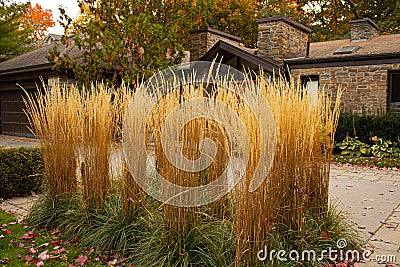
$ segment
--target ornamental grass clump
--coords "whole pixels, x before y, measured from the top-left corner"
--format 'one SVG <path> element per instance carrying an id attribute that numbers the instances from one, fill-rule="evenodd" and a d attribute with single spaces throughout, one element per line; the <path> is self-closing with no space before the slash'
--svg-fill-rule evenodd
<path id="1" fill-rule="evenodd" d="M 213 140 L 216 144 L 216 153 L 215 158 L 211 165 L 204 170 L 198 171 L 191 171 L 177 168 L 166 155 L 165 146 L 163 143 L 170 143 L 174 142 L 174 134 L 171 132 L 164 133 L 170 140 L 162 140 L 162 136 L 167 118 L 176 107 L 181 103 L 206 96 L 207 92 L 200 88 L 195 89 L 192 85 L 182 87 L 180 91 L 176 90 L 162 98 L 154 109 L 149 117 L 148 124 L 148 128 L 153 130 L 149 133 L 154 138 L 155 156 L 157 170 L 159 174 L 173 184 L 188 187 L 197 187 L 206 185 L 215 180 L 222 175 L 229 157 L 230 143 L 229 138 L 223 133 L 224 129 L 219 126 L 215 121 L 202 118 L 194 118 L 188 121 L 180 131 L 179 136 L 179 145 L 182 156 L 191 161 L 195 161 L 202 157 L 201 145 L 201 141 L 207 138 Z M 197 225 L 199 215 L 202 210 L 198 207 L 180 207 L 163 203 L 163 209 L 164 219 L 170 230 L 172 239 L 183 245 L 187 235 Z M 223 217 L 227 210 L 227 198 L 224 197 L 206 207 L 211 216 Z M 161 188 L 163 196 L 166 199 L 174 197 L 182 198 L 182 204 L 186 201 L 197 202 L 197 195 L 192 195 L 190 200 L 186 199 L 184 201 L 185 196 L 174 196 L 175 192 L 171 192 L 166 188 Z M 174 126 L 167 129 L 179 130 L 180 117 L 168 122 Z M 177 155 L 176 160 L 182 160 L 181 156 Z M 194 110 L 188 110 L 189 113 Z M 204 161 L 201 165 L 205 165 Z"/>
<path id="2" fill-rule="evenodd" d="M 70 194 L 75 194 L 79 189 L 87 207 L 96 210 L 101 209 L 108 194 L 111 176 L 110 169 L 110 156 L 113 151 L 113 144 L 121 141 L 122 125 L 126 108 L 132 96 L 130 89 L 125 85 L 115 89 L 100 83 L 86 87 L 79 88 L 73 84 L 68 87 L 55 84 L 50 87 L 45 86 L 36 95 L 28 94 L 25 100 L 27 115 L 32 126 L 32 130 L 39 139 L 42 147 L 45 170 L 44 184 L 46 188 L 45 192 L 52 197 L 66 197 Z M 127 177 L 127 187 L 132 188 L 134 183 Z M 79 184 L 83 185 L 78 188 Z"/>
<path id="3" fill-rule="evenodd" d="M 272 112 L 276 130 L 276 148 L 272 165 L 267 178 L 259 189 L 253 192 L 247 192 L 248 184 L 242 184 L 235 192 L 236 203 L 238 243 L 236 257 L 237 262 L 257 262 L 256 254 L 268 241 L 268 236 L 275 231 L 282 232 L 291 231 L 299 233 L 303 231 L 306 216 L 319 216 L 322 220 L 328 209 L 329 165 L 334 144 L 333 138 L 337 123 L 339 112 L 340 90 L 336 98 L 336 102 L 332 103 L 331 98 L 322 91 L 316 99 L 306 90 L 296 84 L 293 80 L 289 82 L 279 78 L 273 82 L 267 81 L 261 74 L 257 83 L 259 89 L 264 95 Z M 257 156 L 256 153 L 250 162 L 256 162 Z M 257 139 L 257 133 L 249 134 Z M 256 125 L 249 130 L 256 129 Z M 254 121 L 248 117 L 249 122 Z M 253 143 L 258 143 L 255 138 Z M 243 112 L 248 116 L 249 112 Z"/>
<path id="4" fill-rule="evenodd" d="M 167 76 L 173 90 L 145 90 L 138 88 L 135 95 L 125 86 L 113 90 L 100 83 L 80 90 L 73 86 L 68 89 L 54 86 L 51 91 L 42 92 L 35 98 L 27 98 L 28 115 L 42 143 L 46 173 L 46 183 L 50 197 L 35 206 L 32 212 L 38 212 L 40 219 L 31 212 L 30 221 L 62 228 L 70 235 L 82 238 L 85 245 L 103 246 L 123 255 L 136 266 L 257 266 L 265 264 L 257 258 L 258 252 L 266 247 L 271 250 L 279 248 L 293 249 L 295 242 L 308 249 L 311 243 L 320 246 L 336 241 L 342 228 L 336 229 L 328 207 L 329 163 L 332 155 L 333 140 L 339 113 L 340 90 L 336 96 L 328 96 L 323 91 L 315 98 L 292 80 L 286 81 L 280 78 L 268 82 L 262 73 L 254 84 L 250 77 L 233 80 L 226 76 L 214 81 L 208 78 L 201 83 L 180 84 L 176 75 Z M 123 138 L 125 159 L 122 175 L 114 177 L 110 174 L 111 154 Z M 73 193 L 60 207 L 55 207 L 51 196 Z M 42 206 L 56 214 L 55 218 L 40 212 Z M 192 188 L 207 188 L 208 191 L 196 191 Z M 112 188 L 113 183 L 123 186 Z M 145 197 L 145 192 L 153 197 Z"/>
<path id="5" fill-rule="evenodd" d="M 323 90 L 316 99 L 307 91 L 292 81 L 290 82 L 281 80 L 272 83 L 261 81 L 259 86 L 263 91 L 272 111 L 276 126 L 277 140 L 275 158 L 269 176 L 269 200 L 274 203 L 272 212 L 269 214 L 274 214 L 271 219 L 277 229 L 283 230 L 288 229 L 299 231 L 303 230 L 305 214 L 309 212 L 314 215 L 321 215 L 326 214 L 328 207 L 329 165 L 334 147 L 334 135 L 338 120 L 341 89 L 335 97 L 335 103 Z"/>
<path id="6" fill-rule="evenodd" d="M 111 152 L 114 123 L 112 119 L 113 117 L 113 104 L 111 100 L 111 91 L 102 84 L 97 84 L 97 86 L 92 85 L 90 88 L 83 88 L 81 95 L 81 99 L 83 107 L 83 115 L 78 125 L 80 132 L 79 152 L 82 158 L 81 171 L 83 198 L 88 207 L 95 209 L 101 209 L 108 194 L 110 183 L 110 152 Z"/>
<path id="7" fill-rule="evenodd" d="M 31 131 L 39 138 L 41 145 L 44 163 L 45 173 L 43 184 L 47 193 L 54 197 L 59 196 L 64 197 L 71 193 L 77 192 L 77 146 L 79 142 L 80 132 L 80 128 L 82 117 L 83 104 L 80 98 L 79 89 L 73 85 L 69 89 L 56 83 L 49 87 L 44 86 L 43 90 L 38 90 L 38 94 L 26 94 L 24 101 L 26 105 L 26 113 L 29 121 L 32 127 Z"/>

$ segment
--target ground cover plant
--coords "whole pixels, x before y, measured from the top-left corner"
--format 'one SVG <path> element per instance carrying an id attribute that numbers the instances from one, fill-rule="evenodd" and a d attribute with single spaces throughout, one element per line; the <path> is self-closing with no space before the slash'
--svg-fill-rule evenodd
<path id="1" fill-rule="evenodd" d="M 124 263 L 136 266 L 287 266 L 300 264 L 299 262 L 259 261 L 257 254 L 262 249 L 321 249 L 327 246 L 334 246 L 339 238 L 347 239 L 349 249 L 358 249 L 359 241 L 349 222 L 328 205 L 329 166 L 334 146 L 333 138 L 338 119 L 340 92 L 333 104 L 326 95 L 321 94 L 315 104 L 313 98 L 303 89 L 283 80 L 268 81 L 260 74 L 256 85 L 246 78 L 251 90 L 267 101 L 272 115 L 261 117 L 269 122 L 274 121 L 276 128 L 276 148 L 269 174 L 255 191 L 248 191 L 262 152 L 259 147 L 261 129 L 256 123 L 254 112 L 243 99 L 229 89 L 235 83 L 227 78 L 219 84 L 218 88 L 195 86 L 178 86 L 179 90 L 163 95 L 146 120 L 144 131 L 146 143 L 144 152 L 139 147 L 129 152 L 139 170 L 146 170 L 147 152 L 152 153 L 156 163 L 156 168 L 168 181 L 185 186 L 197 186 L 209 183 L 218 177 L 232 153 L 228 153 L 234 140 L 226 134 L 228 126 L 201 118 L 192 119 L 180 129 L 179 146 L 186 157 L 192 160 L 198 158 L 201 140 L 207 137 L 217 142 L 215 161 L 205 171 L 183 172 L 172 166 L 165 156 L 161 125 L 176 106 L 183 102 L 196 99 L 205 95 L 229 106 L 244 125 L 247 135 L 236 138 L 249 138 L 249 157 L 245 174 L 234 190 L 224 197 L 204 206 L 188 207 L 179 207 L 158 201 L 143 192 L 134 179 L 137 173 L 130 173 L 128 161 L 119 176 L 112 175 L 110 168 L 114 146 L 120 142 L 121 126 L 131 95 L 126 88 L 107 88 L 102 85 L 93 85 L 90 89 L 64 88 L 54 85 L 51 93 L 38 94 L 38 100 L 27 98 L 27 111 L 44 149 L 43 153 L 46 173 L 44 180 L 47 190 L 31 210 L 28 219 L 30 225 L 50 231 L 60 229 L 67 238 L 79 238 L 81 246 L 86 246 L 98 251 L 116 253 L 125 259 Z M 135 95 L 139 112 L 146 104 L 146 93 Z M 303 262 L 304 266 L 326 266 L 330 260 L 325 258 L 320 262 Z M 132 120 L 129 130 L 143 127 L 142 123 Z M 150 175 L 145 177 L 151 186 L 156 186 L 156 180 Z M 172 193 L 161 187 L 161 193 L 168 197 Z M 172 121 L 172 125 L 177 126 L 179 121 Z M 253 100 L 257 105 L 264 102 Z"/>
<path id="2" fill-rule="evenodd" d="M 375 136 L 371 137 L 370 141 L 374 143 L 372 145 L 359 141 L 357 137 L 354 138 L 347 136 L 343 142 L 337 143 L 336 147 L 340 152 L 340 154 L 334 154 L 332 161 L 337 164 L 344 164 L 375 168 L 387 168 L 397 170 L 400 166 L 400 159 L 399 154 L 400 148 L 397 142 L 393 142 L 389 140 L 384 140 Z"/>

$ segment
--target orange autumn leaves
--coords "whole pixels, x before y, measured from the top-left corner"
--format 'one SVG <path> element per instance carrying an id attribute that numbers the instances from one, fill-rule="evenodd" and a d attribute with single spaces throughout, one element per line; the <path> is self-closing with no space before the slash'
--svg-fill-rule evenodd
<path id="1" fill-rule="evenodd" d="M 38 4 L 34 5 L 30 4 L 27 9 L 26 13 L 21 19 L 21 28 L 29 30 L 29 37 L 36 40 L 40 40 L 45 38 L 47 34 L 47 29 L 55 25 L 53 18 L 52 11 L 49 9 L 44 9 Z"/>

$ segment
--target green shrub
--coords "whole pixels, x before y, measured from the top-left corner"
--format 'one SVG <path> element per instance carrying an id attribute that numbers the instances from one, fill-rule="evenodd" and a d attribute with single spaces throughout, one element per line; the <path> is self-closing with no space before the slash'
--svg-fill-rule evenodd
<path id="1" fill-rule="evenodd" d="M 27 194 L 34 190 L 38 189 L 41 183 L 44 171 L 44 168 L 41 149 L 37 147 L 31 148 L 20 147 L 18 148 L 8 148 L 0 149 L 0 198 L 7 198 Z"/>
<path id="2" fill-rule="evenodd" d="M 394 157 L 398 157 L 400 149 L 396 147 L 397 143 L 386 140 L 381 139 L 383 138 L 377 138 L 375 135 L 374 137 L 370 139 L 375 143 L 371 148 L 371 152 L 373 156 L 381 158 Z"/>
<path id="3" fill-rule="evenodd" d="M 358 137 L 359 141 L 371 145 L 375 145 L 371 139 L 372 136 L 377 136 L 385 140 L 389 140 L 392 142 L 399 142 L 400 132 L 400 113 L 386 112 L 387 113 L 379 112 L 375 114 L 354 114 L 350 112 L 343 112 L 340 116 L 335 138 L 336 142 L 342 142 L 348 134 L 351 137 Z"/>
<path id="4" fill-rule="evenodd" d="M 347 136 L 343 142 L 337 144 L 337 147 L 339 147 L 341 155 L 346 155 L 355 156 L 359 157 L 363 155 L 365 156 L 369 154 L 370 150 L 370 146 L 358 140 L 357 137 L 352 138 L 352 137 Z"/>

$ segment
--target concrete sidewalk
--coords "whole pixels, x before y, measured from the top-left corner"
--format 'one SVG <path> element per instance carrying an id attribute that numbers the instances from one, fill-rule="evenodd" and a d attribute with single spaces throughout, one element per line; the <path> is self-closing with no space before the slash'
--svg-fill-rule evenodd
<path id="1" fill-rule="evenodd" d="M 19 146 L 29 147 L 41 145 L 37 139 L 26 138 L 22 137 L 18 137 L 10 136 L 0 135 L 0 148 L 11 147 L 21 147 Z"/>
<path id="2" fill-rule="evenodd" d="M 357 264 L 360 266 L 400 266 L 400 171 L 382 170 L 374 170 L 365 168 L 353 167 L 340 167 L 332 165 L 331 169 L 330 192 L 330 196 L 332 203 L 338 203 L 338 207 L 342 209 L 349 217 L 362 234 L 364 240 L 368 242 L 374 252 L 370 257 L 371 261 L 364 264 Z"/>

